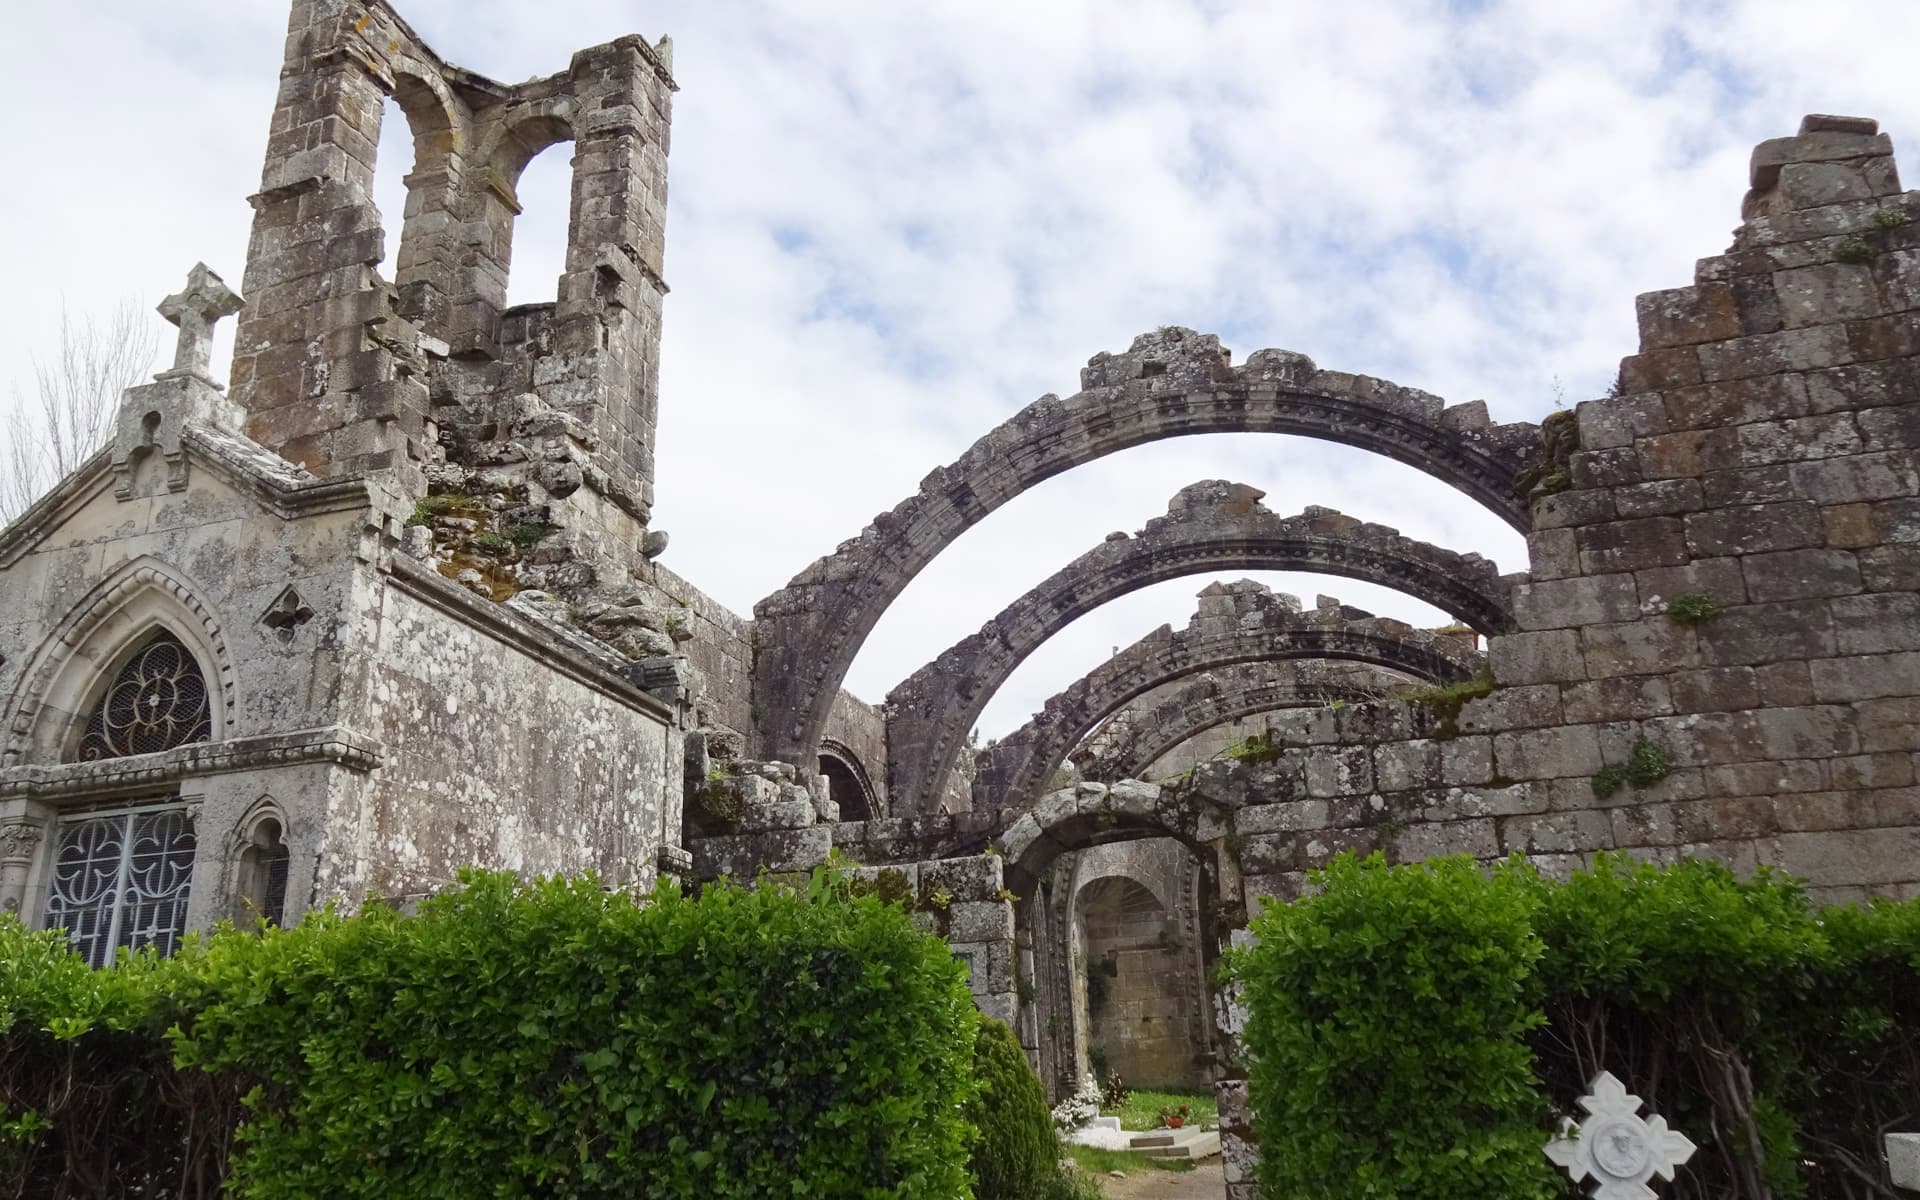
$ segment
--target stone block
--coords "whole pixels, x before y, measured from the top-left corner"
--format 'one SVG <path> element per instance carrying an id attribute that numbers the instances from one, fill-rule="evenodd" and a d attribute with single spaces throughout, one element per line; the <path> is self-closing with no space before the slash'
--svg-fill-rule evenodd
<path id="1" fill-rule="evenodd" d="M 1362 794 L 1373 791 L 1372 757 L 1370 749 L 1363 746 L 1331 751 L 1317 751 L 1309 756 L 1306 763 L 1306 781 L 1309 794 L 1321 798 Z"/>
<path id="2" fill-rule="evenodd" d="M 1725 611 L 1699 628 L 1699 644 L 1705 665 L 1725 666 L 1828 657 L 1833 654 L 1836 641 L 1827 602 L 1811 600 L 1736 607 Z"/>
<path id="3" fill-rule="evenodd" d="M 1576 536 L 1571 529 L 1536 530 L 1527 537 L 1531 578 L 1535 580 L 1552 580 L 1579 574 L 1579 554 Z"/>
<path id="4" fill-rule="evenodd" d="M 1654 674 L 1675 668 L 1696 666 L 1699 657 L 1694 630 L 1660 617 L 1651 617 L 1616 624 L 1590 625 L 1580 631 L 1588 675 L 1596 680 L 1617 676 Z"/>
<path id="5" fill-rule="evenodd" d="M 1803 832 L 1852 829 L 1875 826 L 1878 822 L 1874 798 L 1866 793 L 1823 792 L 1784 795 L 1776 795 L 1774 805 L 1778 827 L 1784 832 Z"/>
<path id="6" fill-rule="evenodd" d="M 1884 752 L 1871 754 L 1851 755 L 1837 757 L 1826 763 L 1832 788 L 1843 790 L 1861 790 L 1887 788 L 1905 788 L 1915 782 L 1915 770 L 1911 754 L 1900 752 Z"/>
<path id="7" fill-rule="evenodd" d="M 991 854 L 929 861 L 920 864 L 920 881 L 923 899 L 943 889 L 954 903 L 997 900 L 1004 886 L 1002 859 Z"/>
<path id="8" fill-rule="evenodd" d="M 1900 404 L 1920 391 L 1920 364 L 1906 361 L 1857 364 L 1809 374 L 1806 378 L 1809 407 L 1815 412 L 1865 409 Z"/>
<path id="9" fill-rule="evenodd" d="M 1577 404 L 1575 411 L 1582 449 L 1593 450 L 1631 446 L 1636 439 L 1666 432 L 1670 426 L 1667 410 L 1658 396 L 1622 396 Z"/>
<path id="10" fill-rule="evenodd" d="M 1798 375 L 1780 375 L 1716 383 L 1670 391 L 1663 396 L 1667 415 L 1674 430 L 1711 430 L 1758 421 L 1800 416 L 1810 411 L 1805 379 Z"/>
<path id="11" fill-rule="evenodd" d="M 1741 604 L 1746 598 L 1744 579 L 1738 558 L 1697 559 L 1685 566 L 1653 569 L 1636 573 L 1641 612 L 1650 615 L 1664 613 L 1673 597 L 1690 592 L 1707 592 L 1723 605 Z"/>
<path id="12" fill-rule="evenodd" d="M 1621 848 L 1670 845 L 1680 840 L 1674 818 L 1672 805 L 1664 803 L 1625 803 L 1607 810 L 1615 847 Z"/>
<path id="13" fill-rule="evenodd" d="M 1884 1140 L 1884 1151 L 1887 1162 L 1890 1181 L 1894 1187 L 1911 1191 L 1920 1191 L 1920 1133 L 1886 1133 Z"/>
<path id="14" fill-rule="evenodd" d="M 1535 500 L 1532 505 L 1533 526 L 1536 531 L 1576 527 L 1611 518 L 1615 514 L 1610 493 L 1604 490 L 1588 491 L 1575 490 L 1551 494 Z"/>
<path id="15" fill-rule="evenodd" d="M 1621 517 L 1630 518 L 1682 514 L 1699 510 L 1705 506 L 1701 484 L 1695 479 L 1662 479 L 1649 482 L 1613 488 L 1616 509 Z"/>
<path id="16" fill-rule="evenodd" d="M 1791 502 L 1743 507 L 1732 507 L 1691 514 L 1684 517 L 1686 547 L 1699 558 L 1795 549 L 1821 545 L 1825 538 L 1817 507 L 1807 502 Z M 1818 470 L 1839 465 L 1831 462 L 1799 465 Z"/>
<path id="17" fill-rule="evenodd" d="M 1894 543 L 1862 550 L 1859 556 L 1864 584 L 1870 591 L 1905 591 L 1920 590 L 1920 545 Z"/>
<path id="18" fill-rule="evenodd" d="M 1236 815 L 1235 831 L 1244 835 L 1292 832 L 1325 828 L 1329 825 L 1329 807 L 1326 800 L 1303 800 L 1281 803 L 1259 804 L 1240 809 Z"/>
<path id="19" fill-rule="evenodd" d="M 1738 460 L 1725 466 L 1751 467 L 1841 457 L 1857 454 L 1863 449 L 1863 439 L 1851 413 L 1832 413 L 1793 418 L 1764 420 L 1741 426 L 1734 431 Z"/>
<path id="20" fill-rule="evenodd" d="M 1789 328 L 1822 325 L 1855 318 L 1876 316 L 1881 313 L 1879 293 L 1871 267 L 1865 264 L 1827 263 L 1776 272 L 1773 279 L 1783 323 Z"/>
<path id="21" fill-rule="evenodd" d="M 1378 747 L 1374 752 L 1374 778 L 1380 791 L 1387 793 L 1430 787 L 1438 783 L 1441 741 L 1417 740 Z"/>
<path id="22" fill-rule="evenodd" d="M 1302 835 L 1298 849 L 1300 868 L 1317 869 L 1323 867 L 1339 854 L 1350 852 L 1363 856 L 1380 849 L 1380 832 L 1374 828 L 1326 829 L 1309 835 Z"/>
<path id="23" fill-rule="evenodd" d="M 1683 564 L 1689 559 L 1687 540 L 1681 517 L 1653 517 L 1609 522 L 1584 526 L 1576 531 L 1580 547 L 1583 573 L 1593 575 Z"/>
<path id="24" fill-rule="evenodd" d="M 1920 446 L 1920 406 L 1909 404 L 1861 410 L 1851 415 L 1861 435 L 1863 448 L 1868 451 L 1909 450 Z"/>
<path id="25" fill-rule="evenodd" d="M 1501 852 L 1526 854 L 1545 853 L 1582 853 L 1613 848 L 1613 828 L 1609 816 L 1602 810 L 1557 812 L 1504 818 L 1498 822 Z"/>
<path id="26" fill-rule="evenodd" d="M 1635 299 L 1642 352 L 1736 338 L 1741 332 L 1733 290 L 1726 285 L 1710 283 L 1645 293 Z"/>
<path id="27" fill-rule="evenodd" d="M 1740 560 L 1748 598 L 1760 602 L 1843 596 L 1860 591 L 1862 584 L 1856 555 L 1844 550 L 1817 548 L 1750 555 Z"/>
<path id="28" fill-rule="evenodd" d="M 1839 652 L 1845 656 L 1920 650 L 1920 595 L 1912 592 L 1890 592 L 1840 597 L 1832 602 L 1831 611 Z"/>
<path id="29" fill-rule="evenodd" d="M 1920 307 L 1920 251 L 1908 249 L 1882 254 L 1873 265 L 1879 287 L 1883 310 L 1892 313 L 1906 312 Z"/>
<path id="30" fill-rule="evenodd" d="M 1702 366 L 1698 348 L 1693 346 L 1682 346 L 1666 349 L 1648 350 L 1622 359 L 1619 373 L 1620 389 L 1623 394 L 1639 394 L 1698 384 L 1703 378 Z"/>
<path id="31" fill-rule="evenodd" d="M 1492 745 L 1490 737 L 1460 736 L 1440 742 L 1440 783 L 1451 785 L 1476 785 L 1488 783 L 1492 777 Z"/>
<path id="32" fill-rule="evenodd" d="M 1868 887 L 1911 882 L 1920 877 L 1920 828 L 1836 831 L 1813 833 L 1784 833 L 1775 838 L 1771 847 L 1774 864 L 1790 874 L 1821 881 L 1826 886 L 1859 885 Z"/>
<path id="33" fill-rule="evenodd" d="M 1872 547 L 1881 538 L 1875 526 L 1872 506 L 1863 502 L 1822 508 L 1821 515 L 1827 543 L 1831 547 L 1856 548 Z"/>
<path id="34" fill-rule="evenodd" d="M 1796 490 L 1808 499 L 1824 505 L 1912 497 L 1920 488 L 1920 469 L 1916 469 L 1916 457 L 1913 451 L 1889 451 L 1858 454 L 1847 458 L 1796 463 L 1789 469 Z M 1773 546 L 1766 548 L 1783 549 L 1788 546 Z"/>
<path id="35" fill-rule="evenodd" d="M 1552 783 L 1526 782 L 1496 787 L 1448 788 L 1429 791 L 1423 795 L 1420 817 L 1428 821 L 1450 821 L 1470 818 L 1491 817 L 1543 812 L 1551 809 Z"/>
<path id="36" fill-rule="evenodd" d="M 1748 336 L 1697 347 L 1701 378 L 1707 381 L 1731 380 L 1844 365 L 1855 360 L 1844 331 L 1834 326 L 1819 326 Z"/>
<path id="37" fill-rule="evenodd" d="M 1860 751 L 1870 753 L 1889 751 L 1920 751 L 1920 698 L 1902 696 L 1854 704 L 1855 718 L 1854 727 L 1860 739 Z"/>
<path id="38" fill-rule="evenodd" d="M 1814 703 L 1814 694 L 1807 662 L 1796 660 L 1762 665 L 1754 668 L 1762 706 L 1791 706 Z"/>
<path id="39" fill-rule="evenodd" d="M 1569 473 L 1574 486 L 1579 489 L 1616 487 L 1640 482 L 1642 478 L 1637 453 L 1630 447 L 1608 449 L 1575 451 L 1569 458 Z"/>
<path id="40" fill-rule="evenodd" d="M 1566 685 L 1562 690 L 1561 701 L 1565 720 L 1576 723 L 1588 723 L 1631 720 L 1672 714 L 1675 710 L 1668 681 L 1660 676 L 1599 678 L 1590 682 Z"/>
<path id="41" fill-rule="evenodd" d="M 1516 780 L 1536 780 L 1592 774 L 1600 769 L 1601 759 L 1595 726 L 1581 725 L 1503 733 L 1494 736 L 1493 746 L 1496 769 L 1499 775 Z"/>
<path id="42" fill-rule="evenodd" d="M 1511 634 L 1489 639 L 1490 667 L 1497 682 L 1504 687 L 1541 683 L 1552 683 L 1584 679 L 1586 672 L 1577 634 L 1570 629 Z"/>
<path id="43" fill-rule="evenodd" d="M 1014 935 L 1014 917 L 1012 905 L 1003 900 L 954 902 L 948 910 L 948 938 L 955 942 L 1010 941 Z"/>
<path id="44" fill-rule="evenodd" d="M 1708 508 L 1765 504 L 1798 500 L 1802 498 L 1794 484 L 1790 467 L 1784 463 L 1758 467 L 1740 467 L 1736 469 L 1716 469 L 1701 480 L 1703 500 Z"/>
<path id="45" fill-rule="evenodd" d="M 1550 684 L 1527 686 L 1502 686 L 1485 697 L 1470 701 L 1462 706 L 1455 725 L 1461 733 L 1484 734 L 1519 728 L 1531 728 L 1559 723 L 1560 717 L 1559 688 Z M 1578 657 L 1577 635 L 1567 631 L 1576 661 Z M 1559 635 L 1511 635 L 1496 642 L 1519 637 L 1560 636 Z"/>
<path id="46" fill-rule="evenodd" d="M 1629 620 L 1638 615 L 1638 595 L 1634 577 L 1629 574 L 1614 574 L 1521 584 L 1512 589 L 1511 604 L 1519 628 L 1526 631 L 1574 627 L 1602 622 Z"/>
<path id="47" fill-rule="evenodd" d="M 1703 775 L 1707 796 L 1713 798 L 1817 792 L 1828 788 L 1825 764 L 1818 760 L 1789 760 L 1716 765 L 1704 768 Z"/>
<path id="48" fill-rule="evenodd" d="M 1740 666 L 1707 668 L 1677 672 L 1667 678 L 1675 712 L 1683 714 L 1692 713 L 1737 711 L 1756 707 L 1760 702 L 1759 689 L 1753 667 Z"/>
<path id="49" fill-rule="evenodd" d="M 1855 656 L 1814 661 L 1809 664 L 1815 698 L 1823 702 L 1840 702 L 1920 695 L 1920 651 L 1888 654 Z"/>
<path id="50" fill-rule="evenodd" d="M 1402 862 L 1415 862 L 1429 858 L 1460 854 L 1490 859 L 1500 855 L 1501 851 L 1494 820 L 1484 818 L 1455 821 L 1423 822 L 1407 826 L 1390 840 L 1388 848 L 1389 859 Z"/>
<path id="51" fill-rule="evenodd" d="M 1639 439 L 1635 444 L 1642 478 L 1652 480 L 1699 477 L 1705 469 L 1701 457 L 1704 435 L 1698 431 L 1682 431 Z"/>

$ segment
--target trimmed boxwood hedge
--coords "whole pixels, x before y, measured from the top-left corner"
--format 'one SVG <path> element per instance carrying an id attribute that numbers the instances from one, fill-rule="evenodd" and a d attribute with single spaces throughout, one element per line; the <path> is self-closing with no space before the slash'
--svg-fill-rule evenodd
<path id="1" fill-rule="evenodd" d="M 1582 1194 L 1548 1164 L 1541 1148 L 1598 1070 L 1609 1069 L 1700 1148 L 1662 1195 L 1719 1200 L 1826 1200 L 1892 1194 L 1877 1143 L 1881 1130 L 1920 1128 L 1920 902 L 1815 908 L 1797 882 L 1768 871 L 1743 881 L 1718 864 L 1690 861 L 1665 869 L 1611 854 L 1560 884 L 1518 861 L 1487 868 L 1461 858 L 1397 867 L 1345 855 L 1318 876 L 1319 892 L 1289 906 L 1271 906 L 1251 924 L 1259 940 L 1231 960 L 1251 1011 L 1246 1035 L 1261 1151 L 1260 1195 L 1273 1200 L 1323 1196 L 1389 1198 L 1465 1195 L 1505 1200 Z"/>
<path id="2" fill-rule="evenodd" d="M 167 962 L 141 958 L 110 972 L 88 972 L 51 937 L 0 924 L 0 1194 L 213 1196 L 229 1174 L 231 1195 L 258 1197 L 768 1196 L 953 1197 L 966 1193 L 976 1015 L 961 966 L 899 908 L 850 896 L 822 875 L 806 890 L 713 888 L 692 899 L 664 889 L 644 904 L 586 878 L 528 881 L 475 872 L 410 918 L 376 905 L 351 918 L 322 913 L 292 930 L 214 935 Z M 94 1179 L 69 1180 L 83 1161 L 98 1163 Z"/>

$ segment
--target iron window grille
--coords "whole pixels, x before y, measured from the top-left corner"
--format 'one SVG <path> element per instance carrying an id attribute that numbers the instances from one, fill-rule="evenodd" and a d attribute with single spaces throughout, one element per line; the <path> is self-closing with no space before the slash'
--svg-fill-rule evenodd
<path id="1" fill-rule="evenodd" d="M 111 964 L 119 947 L 155 946 L 164 956 L 173 953 L 184 935 L 189 887 L 197 843 L 192 818 L 178 805 L 76 815 L 59 821 L 48 893 L 46 925 L 66 929 L 71 946 L 95 968 Z"/>

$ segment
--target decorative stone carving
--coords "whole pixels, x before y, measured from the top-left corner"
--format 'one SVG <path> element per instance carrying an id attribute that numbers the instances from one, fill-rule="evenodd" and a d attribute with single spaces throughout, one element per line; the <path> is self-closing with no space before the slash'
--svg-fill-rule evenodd
<path id="1" fill-rule="evenodd" d="M 1577 1183 L 1590 1177 L 1595 1183 L 1594 1200 L 1652 1200 L 1657 1195 L 1646 1183 L 1655 1175 L 1673 1181 L 1677 1168 L 1689 1160 L 1697 1147 L 1687 1136 L 1668 1128 L 1664 1118 L 1657 1115 L 1639 1117 L 1642 1099 L 1629 1093 L 1617 1078 L 1603 1069 L 1589 1084 L 1589 1093 L 1578 1102 L 1590 1115 L 1584 1123 L 1568 1121 L 1560 1136 L 1546 1144 L 1545 1154 Z"/>
<path id="2" fill-rule="evenodd" d="M 29 866 L 46 834 L 45 827 L 39 823 L 21 819 L 0 825 L 0 912 L 17 913 L 23 904 L 26 878 Z"/>
<path id="3" fill-rule="evenodd" d="M 313 618 L 314 612 L 302 599 L 294 588 L 290 585 L 282 591 L 262 617 L 262 622 L 270 628 L 281 644 L 290 644 L 300 628 Z"/>

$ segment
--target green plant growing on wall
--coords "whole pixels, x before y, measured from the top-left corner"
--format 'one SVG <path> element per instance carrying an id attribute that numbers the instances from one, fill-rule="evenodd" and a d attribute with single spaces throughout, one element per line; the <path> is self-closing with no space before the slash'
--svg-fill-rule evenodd
<path id="1" fill-rule="evenodd" d="M 538 523 L 520 523 L 505 527 L 504 537 L 516 546 L 524 547 L 533 545 L 551 536 L 558 531 L 556 526 Z"/>
<path id="2" fill-rule="evenodd" d="M 1904 207 L 1895 206 L 1878 210 L 1874 216 L 1875 224 L 1883 229 L 1893 229 L 1906 225 L 1912 219 Z"/>
<path id="3" fill-rule="evenodd" d="M 1656 784 L 1672 773 L 1674 762 L 1672 754 L 1664 747 L 1643 736 L 1635 739 L 1626 762 L 1603 767 L 1592 779 L 1592 789 L 1596 799 L 1607 800 L 1624 787 L 1643 788 Z"/>
<path id="4" fill-rule="evenodd" d="M 1867 242 L 1858 237 L 1849 236 L 1841 239 L 1834 245 L 1833 255 L 1838 262 L 1849 264 L 1862 264 L 1871 261 L 1874 256 L 1873 251 Z"/>
<path id="5" fill-rule="evenodd" d="M 1458 735 L 1457 722 L 1462 709 L 1468 702 L 1491 694 L 1496 686 L 1491 672 L 1483 672 L 1470 679 L 1446 684 L 1429 684 L 1398 688 L 1388 693 L 1389 698 L 1429 709 L 1439 719 L 1435 737 L 1448 740 Z"/>
<path id="6" fill-rule="evenodd" d="M 1226 757 L 1232 760 L 1256 764 L 1268 763 L 1278 760 L 1284 753 L 1271 731 L 1260 731 L 1225 749 Z"/>
<path id="7" fill-rule="evenodd" d="M 1667 617 L 1675 623 L 1687 626 L 1697 626 L 1712 620 L 1721 613 L 1722 607 L 1717 597 L 1710 591 L 1696 590 L 1678 594 L 1669 601 L 1666 610 Z"/>

